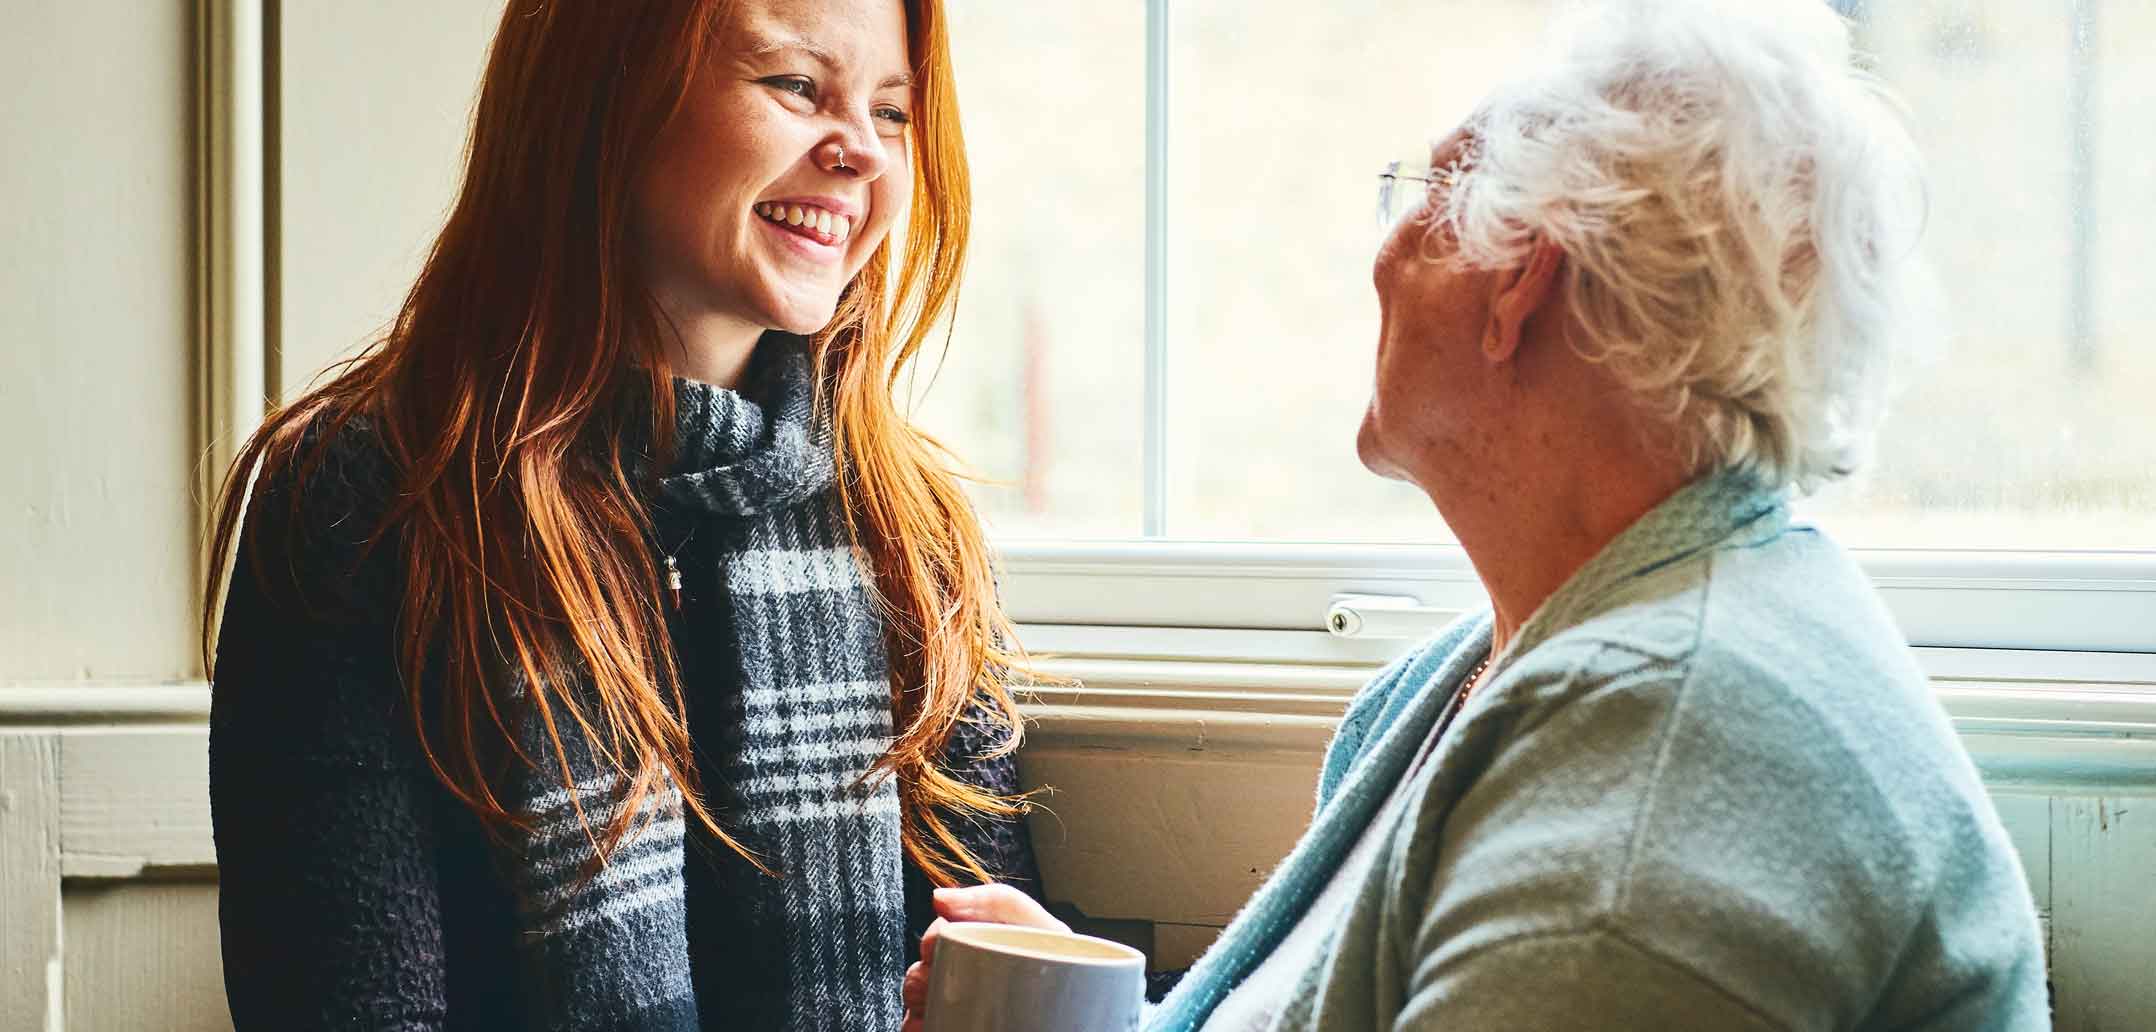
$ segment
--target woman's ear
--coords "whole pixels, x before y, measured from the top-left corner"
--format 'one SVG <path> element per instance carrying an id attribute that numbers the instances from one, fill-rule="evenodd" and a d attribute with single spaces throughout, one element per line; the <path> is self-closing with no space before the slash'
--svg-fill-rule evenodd
<path id="1" fill-rule="evenodd" d="M 1485 358 L 1494 363 L 1510 361 L 1518 351 L 1526 323 L 1549 302 L 1564 264 L 1564 253 L 1556 245 L 1538 238 L 1533 243 L 1525 261 L 1518 266 L 1502 272 L 1498 277 L 1482 344 Z"/>

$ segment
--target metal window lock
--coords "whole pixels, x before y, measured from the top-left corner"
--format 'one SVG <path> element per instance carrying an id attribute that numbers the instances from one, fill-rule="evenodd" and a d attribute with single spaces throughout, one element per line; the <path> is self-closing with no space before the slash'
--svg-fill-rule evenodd
<path id="1" fill-rule="evenodd" d="M 1329 634 L 1344 638 L 1421 638 L 1459 614 L 1456 610 L 1425 606 L 1414 596 L 1361 594 L 1340 594 L 1333 597 L 1324 622 Z"/>

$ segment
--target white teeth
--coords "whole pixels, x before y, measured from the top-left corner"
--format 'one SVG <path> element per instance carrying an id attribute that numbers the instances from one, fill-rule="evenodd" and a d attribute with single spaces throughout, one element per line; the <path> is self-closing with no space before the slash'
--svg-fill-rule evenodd
<path id="1" fill-rule="evenodd" d="M 820 208 L 772 203 L 759 203 L 751 209 L 759 216 L 778 223 L 805 228 L 831 238 L 833 243 L 844 240 L 850 235 L 853 223 L 849 217 Z"/>

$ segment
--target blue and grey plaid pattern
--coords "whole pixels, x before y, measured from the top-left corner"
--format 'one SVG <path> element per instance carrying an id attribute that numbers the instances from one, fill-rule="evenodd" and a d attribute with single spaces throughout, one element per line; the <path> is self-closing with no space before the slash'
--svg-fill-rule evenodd
<path id="1" fill-rule="evenodd" d="M 785 995 L 782 1028 L 791 1032 L 894 1032 L 903 1018 L 899 992 L 906 937 L 899 802 L 894 780 L 862 778 L 892 740 L 891 696 L 881 620 L 863 557 L 851 543 L 831 488 L 835 473 L 829 439 L 813 417 L 811 372 L 799 339 L 772 336 L 763 343 L 750 389 L 739 393 L 688 382 L 677 383 L 677 473 L 661 480 L 662 501 L 709 525 L 730 616 L 728 629 L 739 657 L 741 737 L 716 763 L 739 808 L 727 820 L 784 879 L 777 889 L 783 977 L 769 991 Z M 506 852 L 518 898 L 527 1027 L 539 1029 L 696 1029 L 698 1009 L 688 956 L 683 888 L 684 826 L 677 793 L 605 867 L 586 881 L 592 845 L 567 791 L 536 774 L 521 800 L 535 819 Z M 585 821 L 603 833 L 622 788 L 580 744 L 570 752 Z M 728 686 L 689 686 L 689 691 L 728 690 Z"/>
<path id="2" fill-rule="evenodd" d="M 619 810 L 620 778 L 601 769 L 577 735 L 564 734 L 574 768 L 584 775 L 574 795 L 558 785 L 521 800 L 531 826 L 512 835 L 505 866 L 517 903 L 520 1000 L 525 1028 L 552 1030 L 612 1029 L 697 1030 L 698 1016 L 688 963 L 682 875 L 684 830 L 678 791 L 668 788 L 644 815 L 648 823 L 595 874 L 590 871 L 594 838 L 602 838 Z"/>
<path id="3" fill-rule="evenodd" d="M 744 823 L 787 879 L 782 899 L 792 1030 L 896 1029 L 903 1018 L 898 983 L 903 971 L 905 923 L 898 791 L 891 777 L 864 784 L 861 777 L 892 739 L 891 700 L 877 610 L 870 605 L 861 557 L 837 540 L 842 531 L 815 506 L 761 521 L 749 536 L 750 547 L 734 555 L 726 579 L 743 650 L 747 745 L 725 771 L 747 807 Z"/>

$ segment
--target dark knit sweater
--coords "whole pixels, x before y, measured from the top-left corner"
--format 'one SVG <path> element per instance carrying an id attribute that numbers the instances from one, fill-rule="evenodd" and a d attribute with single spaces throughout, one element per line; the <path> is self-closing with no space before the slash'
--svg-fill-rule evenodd
<path id="1" fill-rule="evenodd" d="M 411 733 L 395 662 L 395 547 L 378 547 L 361 562 L 360 545 L 382 511 L 388 476 L 364 428 L 348 428 L 308 487 L 293 528 L 287 478 L 271 476 L 256 488 L 221 628 L 212 718 L 212 802 L 221 871 L 221 915 L 228 996 L 237 1029 L 506 1029 L 519 1027 L 526 1001 L 560 986 L 534 986 L 517 944 L 531 935 L 510 876 L 477 819 L 432 777 Z M 787 987 L 834 974 L 790 970 L 778 934 L 787 894 L 691 822 L 681 880 L 693 997 L 678 1015 L 573 1027 L 777 1030 L 793 1025 Z M 660 548 L 674 554 L 684 574 L 683 606 L 670 622 L 707 794 L 724 820 L 742 807 L 741 789 L 728 778 L 744 739 L 743 660 L 726 629 L 736 617 L 723 586 L 723 559 L 740 544 L 745 525 L 654 491 Z M 1037 875 L 1023 822 L 954 823 L 963 841 L 993 872 L 1037 892 Z M 979 761 L 984 736 L 963 723 L 947 754 L 947 766 L 975 783 L 1002 793 L 1017 788 L 1014 760 Z M 931 918 L 927 880 L 915 867 L 903 863 L 905 925 L 899 967 Z M 895 987 L 895 969 L 860 974 Z M 874 1032 L 882 1019 L 843 1024 Z M 614 956 L 604 963 L 635 965 L 643 958 Z"/>

